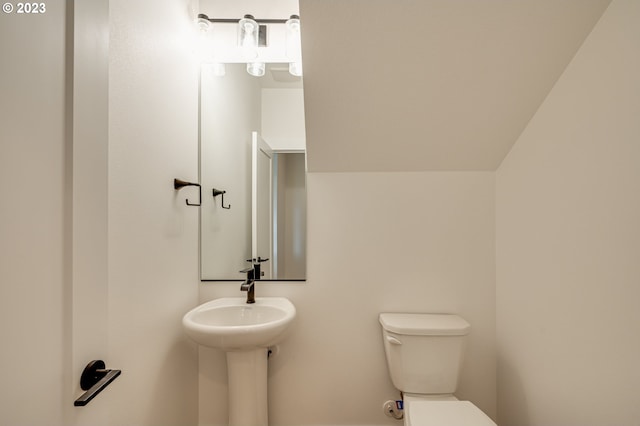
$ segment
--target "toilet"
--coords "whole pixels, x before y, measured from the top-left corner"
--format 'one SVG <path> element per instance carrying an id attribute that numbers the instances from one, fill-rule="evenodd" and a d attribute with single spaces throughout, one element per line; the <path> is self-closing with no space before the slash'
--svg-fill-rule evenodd
<path id="1" fill-rule="evenodd" d="M 389 374 L 395 387 L 402 392 L 404 404 L 404 426 L 497 426 L 484 412 L 468 401 L 460 401 L 452 394 L 456 391 L 465 348 L 466 337 L 470 329 L 470 324 L 458 315 L 448 314 L 380 313 L 379 318 L 381 325 Z"/>

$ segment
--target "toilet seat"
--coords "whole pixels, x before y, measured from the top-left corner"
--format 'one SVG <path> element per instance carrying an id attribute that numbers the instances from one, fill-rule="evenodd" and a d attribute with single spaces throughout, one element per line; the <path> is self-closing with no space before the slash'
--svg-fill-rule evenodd
<path id="1" fill-rule="evenodd" d="M 496 426 L 496 423 L 491 420 L 487 415 L 469 401 L 413 401 L 405 412 L 406 426 Z"/>

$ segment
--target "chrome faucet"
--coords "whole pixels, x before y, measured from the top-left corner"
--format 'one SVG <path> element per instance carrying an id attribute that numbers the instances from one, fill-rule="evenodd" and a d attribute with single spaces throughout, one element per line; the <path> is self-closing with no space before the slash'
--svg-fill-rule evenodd
<path id="1" fill-rule="evenodd" d="M 255 303 L 255 267 L 250 267 L 239 272 L 243 273 L 247 273 L 247 277 L 245 281 L 241 284 L 240 291 L 247 291 L 247 299 L 246 303 L 251 304 Z"/>

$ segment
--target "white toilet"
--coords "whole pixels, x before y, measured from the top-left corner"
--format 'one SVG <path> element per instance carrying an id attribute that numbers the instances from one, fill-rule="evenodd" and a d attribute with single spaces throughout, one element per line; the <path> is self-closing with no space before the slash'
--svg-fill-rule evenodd
<path id="1" fill-rule="evenodd" d="M 383 339 L 389 372 L 394 386 L 403 393 L 404 405 L 404 425 L 409 426 L 497 426 L 489 417 L 469 401 L 460 401 L 452 395 L 456 389 L 464 353 L 466 337 L 470 328 L 469 323 L 457 315 L 447 314 L 380 313 L 379 318 L 383 331 Z"/>

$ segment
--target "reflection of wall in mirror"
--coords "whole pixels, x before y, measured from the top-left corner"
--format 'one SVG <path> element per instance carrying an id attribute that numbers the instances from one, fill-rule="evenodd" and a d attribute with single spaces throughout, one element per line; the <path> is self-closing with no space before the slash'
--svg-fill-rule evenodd
<path id="1" fill-rule="evenodd" d="M 274 171 L 276 184 L 274 190 L 274 207 L 276 211 L 274 227 L 275 252 L 273 268 L 274 278 L 284 277 L 301 279 L 306 277 L 306 169 L 305 153 L 279 153 L 274 156 Z"/>
<path id="2" fill-rule="evenodd" d="M 250 172 L 251 132 L 261 125 L 261 114 L 260 85 L 258 79 L 248 75 L 241 65 L 234 67 L 228 66 L 225 77 L 214 77 L 211 67 L 204 65 L 201 71 L 201 141 L 200 154 L 203 195 L 201 211 L 201 276 L 205 279 L 242 279 L 239 271 L 247 266 L 245 260 L 251 257 L 251 198 L 250 191 L 251 187 Z M 226 191 L 225 202 L 232 206 L 228 211 L 221 208 L 221 197 L 212 198 L 212 187 Z"/>
<path id="3" fill-rule="evenodd" d="M 268 142 L 272 149 L 276 151 L 283 150 L 298 150 L 302 151 L 306 149 L 303 92 L 302 88 L 291 89 L 273 88 L 266 88 L 262 90 L 262 137 Z"/>

